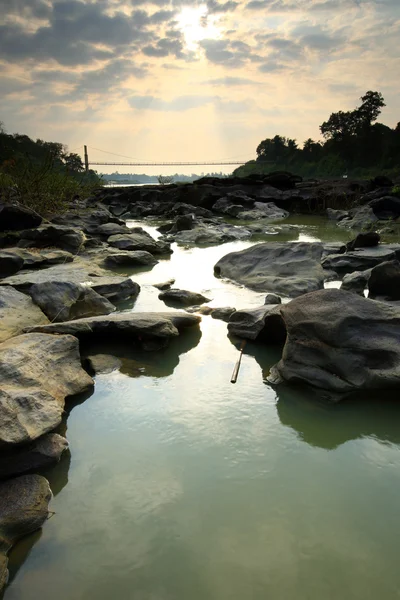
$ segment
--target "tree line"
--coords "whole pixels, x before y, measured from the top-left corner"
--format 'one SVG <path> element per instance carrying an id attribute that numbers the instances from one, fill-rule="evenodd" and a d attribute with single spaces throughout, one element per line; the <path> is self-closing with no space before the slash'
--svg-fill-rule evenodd
<path id="1" fill-rule="evenodd" d="M 241 176 L 253 173 L 284 169 L 292 171 L 300 175 L 312 177 L 333 177 L 346 175 L 359 176 L 368 176 L 379 173 L 395 176 L 400 174 L 400 123 L 393 129 L 377 121 L 382 109 L 385 105 L 382 93 L 375 91 L 368 91 L 361 99 L 361 104 L 353 110 L 332 113 L 327 121 L 323 122 L 319 128 L 324 141 L 316 141 L 310 138 L 304 142 L 301 149 L 296 140 L 279 135 L 261 141 L 256 150 L 257 159 L 237 168 L 234 174 Z"/>

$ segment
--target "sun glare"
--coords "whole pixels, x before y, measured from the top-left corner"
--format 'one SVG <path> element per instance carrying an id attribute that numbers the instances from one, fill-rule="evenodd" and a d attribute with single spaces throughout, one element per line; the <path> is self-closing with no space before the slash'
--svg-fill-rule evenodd
<path id="1" fill-rule="evenodd" d="M 218 39 L 221 35 L 221 31 L 218 25 L 219 18 L 213 15 L 208 15 L 208 10 L 206 5 L 202 5 L 197 7 L 183 7 L 180 12 L 177 18 L 178 25 L 184 36 L 187 49 L 194 51 L 198 49 L 198 43 L 204 39 Z"/>

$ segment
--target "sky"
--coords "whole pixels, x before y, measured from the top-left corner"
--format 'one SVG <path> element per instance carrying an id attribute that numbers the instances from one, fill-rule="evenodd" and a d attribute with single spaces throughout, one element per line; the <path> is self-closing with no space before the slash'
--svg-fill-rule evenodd
<path id="1" fill-rule="evenodd" d="M 400 120 L 400 0 L 140 0 L 0 0 L 0 119 L 9 133 L 25 133 L 31 137 L 65 143 L 69 149 L 82 155 L 84 143 L 89 147 L 89 161 L 162 161 L 249 160 L 256 157 L 256 148 L 262 139 L 278 134 L 297 139 L 300 147 L 306 138 L 320 139 L 319 126 L 333 111 L 353 109 L 367 90 L 381 91 L 387 103 L 379 120 L 392 127 Z M 160 172 L 160 168 L 118 167 L 93 167 L 102 172 Z M 228 173 L 235 167 L 173 168 L 162 168 L 163 173 L 221 170 Z"/>

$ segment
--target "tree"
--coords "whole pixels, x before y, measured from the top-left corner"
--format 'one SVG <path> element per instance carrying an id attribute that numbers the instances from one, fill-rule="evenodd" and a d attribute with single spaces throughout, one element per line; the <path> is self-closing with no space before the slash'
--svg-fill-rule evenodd
<path id="1" fill-rule="evenodd" d="M 64 161 L 65 165 L 69 171 L 82 172 L 86 169 L 85 168 L 81 158 L 78 154 L 74 153 L 72 153 L 64 155 Z"/>

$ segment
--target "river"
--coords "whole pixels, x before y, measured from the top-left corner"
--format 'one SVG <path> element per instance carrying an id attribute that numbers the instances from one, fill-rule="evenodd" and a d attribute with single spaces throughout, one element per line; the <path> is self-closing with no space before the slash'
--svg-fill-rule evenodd
<path id="1" fill-rule="evenodd" d="M 63 428 L 72 448 L 56 467 L 46 472 L 55 496 L 50 508 L 55 513 L 39 532 L 22 540 L 10 553 L 11 582 L 4 600 L 264 600 L 393 600 L 400 597 L 400 574 L 397 561 L 400 487 L 400 405 L 382 397 L 330 405 L 317 396 L 285 387 L 274 389 L 264 381 L 271 365 L 279 359 L 279 351 L 248 343 L 236 386 L 229 381 L 239 351 L 228 339 L 226 324 L 204 315 L 200 333 L 190 332 L 173 341 L 167 350 L 137 357 L 127 346 L 117 350 L 123 358 L 120 371 L 97 376 L 94 395 L 72 403 Z M 213 277 L 213 265 L 223 254 L 249 246 L 252 242 L 237 242 L 216 247 L 187 249 L 175 247 L 170 260 L 162 260 L 150 271 L 136 272 L 133 277 L 143 288 L 134 307 L 124 306 L 124 310 L 168 311 L 152 284 L 174 276 L 177 287 L 203 292 L 212 299 L 211 306 L 255 306 L 263 303 L 263 295 Z M 291 219 L 292 231 L 272 239 L 325 240 L 349 239 L 347 234 L 317 218 Z"/>

